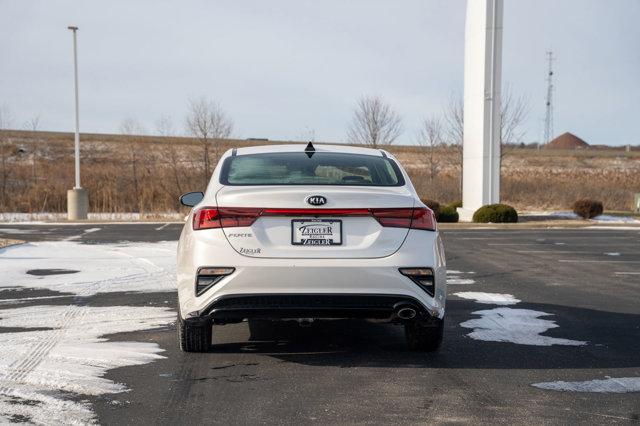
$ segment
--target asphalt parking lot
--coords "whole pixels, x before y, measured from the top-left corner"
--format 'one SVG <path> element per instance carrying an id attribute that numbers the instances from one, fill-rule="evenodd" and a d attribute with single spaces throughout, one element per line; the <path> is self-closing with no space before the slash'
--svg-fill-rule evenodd
<path id="1" fill-rule="evenodd" d="M 101 424 L 200 424 L 403 423 L 588 424 L 640 423 L 640 320 L 640 229 L 455 229 L 443 231 L 450 272 L 444 345 L 437 354 L 409 353 L 400 326 L 348 321 L 319 322 L 304 328 L 292 323 L 274 325 L 259 336 L 250 336 L 246 323 L 214 327 L 215 345 L 209 354 L 186 354 L 179 351 L 172 322 L 135 331 L 114 327 L 115 332 L 91 341 L 129 342 L 131 354 L 143 344 L 148 358 L 133 358 L 126 367 L 112 360 L 101 379 L 124 386 L 120 390 L 95 391 L 95 386 L 65 391 L 58 399 L 75 401 Z M 108 316 L 110 311 L 153 307 L 171 313 L 177 298 L 171 290 L 136 292 L 134 273 L 127 275 L 129 281 L 117 281 L 118 271 L 111 267 L 114 277 L 104 280 L 90 293 L 63 286 L 65 278 L 57 271 L 58 288 L 45 285 L 52 262 L 41 263 L 48 250 L 78 250 L 77 271 L 86 267 L 82 254 L 106 245 L 126 262 L 146 258 L 156 242 L 177 240 L 181 224 L 130 224 L 42 225 L 0 224 L 0 237 L 25 240 L 46 251 L 27 256 L 13 248 L 0 250 L 0 270 L 22 271 L 13 264 L 23 262 L 46 276 L 16 285 L 11 272 L 0 280 L 0 337 L 9 345 L 36 325 L 21 326 L 16 311 L 32 309 L 91 308 Z M 35 391 L 29 375 L 16 373 L 19 368 L 33 375 L 48 367 L 52 358 L 65 351 L 56 350 L 62 332 L 57 332 L 42 346 L 35 337 L 15 346 L 20 353 L 0 376 L 0 420 L 35 421 L 29 407 L 44 403 L 52 391 Z M 171 279 L 171 264 L 148 258 L 157 263 L 149 276 L 164 280 Z M 85 316 L 77 316 L 87 323 L 79 331 L 99 329 Z M 120 286 L 116 291 L 100 291 L 111 282 Z M 69 320 L 51 328 L 72 327 Z M 30 356 L 39 361 L 24 363 Z M 96 263 L 105 259 L 95 254 Z"/>

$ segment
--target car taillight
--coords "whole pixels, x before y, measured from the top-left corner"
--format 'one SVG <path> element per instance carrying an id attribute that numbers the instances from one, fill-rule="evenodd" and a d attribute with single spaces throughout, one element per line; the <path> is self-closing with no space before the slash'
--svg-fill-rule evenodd
<path id="1" fill-rule="evenodd" d="M 389 227 L 396 227 L 436 231 L 436 222 L 432 210 L 425 208 L 390 208 L 388 209 L 371 209 L 372 214 L 382 226 Z"/>
<path id="2" fill-rule="evenodd" d="M 193 217 L 193 229 L 195 230 L 217 228 L 221 228 L 218 209 L 214 208 L 203 208 L 194 212 Z"/>
<path id="3" fill-rule="evenodd" d="M 434 213 L 430 209 L 424 208 L 413 208 L 413 215 L 411 225 L 411 229 L 418 229 L 435 231 L 436 227 L 436 222 Z"/>
<path id="4" fill-rule="evenodd" d="M 193 212 L 193 230 L 218 228 L 249 227 L 261 216 L 315 216 L 350 217 L 373 216 L 382 226 L 428 230 L 434 231 L 436 227 L 436 222 L 432 211 L 426 208 L 382 208 L 366 209 L 362 208 L 350 209 L 322 209 L 306 208 L 302 209 L 270 208 L 234 208 L 228 207 L 218 208 L 206 207 Z"/>
<path id="5" fill-rule="evenodd" d="M 262 209 L 256 208 L 217 208 L 205 207 L 194 212 L 193 219 L 193 229 L 196 230 L 218 228 L 244 227 L 251 226 L 262 213 Z"/>
<path id="6" fill-rule="evenodd" d="M 387 209 L 372 209 L 371 212 L 381 225 L 385 227 L 391 227 L 410 228 L 412 218 L 413 208 L 406 209 L 391 208 Z"/>

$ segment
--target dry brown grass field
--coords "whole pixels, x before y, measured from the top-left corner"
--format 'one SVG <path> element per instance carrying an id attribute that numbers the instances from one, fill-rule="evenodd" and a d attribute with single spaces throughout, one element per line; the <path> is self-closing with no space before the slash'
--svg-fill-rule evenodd
<path id="1" fill-rule="evenodd" d="M 178 196 L 184 192 L 204 189 L 206 178 L 203 173 L 202 149 L 197 140 L 183 137 L 136 136 L 93 134 L 81 134 L 82 184 L 90 193 L 90 207 L 92 212 L 136 212 L 147 213 L 175 211 L 179 209 Z M 510 148 L 505 151 L 502 162 L 502 200 L 520 210 L 567 210 L 576 199 L 587 197 L 603 201 L 606 210 L 631 210 L 634 193 L 640 192 L 640 151 L 608 148 L 595 148 L 569 151 Z M 73 134 L 52 132 L 0 131 L 0 212 L 62 212 L 66 210 L 66 190 L 73 186 Z M 460 154 L 456 147 L 437 147 L 432 156 L 428 148 L 413 146 L 388 146 L 388 150 L 394 153 L 407 170 L 422 197 L 448 203 L 460 200 Z M 233 147 L 290 142 L 227 139 L 218 141 L 218 153 Z M 214 164 L 217 160 L 214 148 L 211 159 Z"/>

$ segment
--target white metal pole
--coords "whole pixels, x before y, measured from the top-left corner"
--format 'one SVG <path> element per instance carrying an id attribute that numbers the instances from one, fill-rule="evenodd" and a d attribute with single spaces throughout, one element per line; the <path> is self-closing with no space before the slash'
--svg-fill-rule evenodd
<path id="1" fill-rule="evenodd" d="M 74 66 L 74 78 L 75 100 L 75 188 L 81 188 L 80 173 L 80 156 L 79 123 L 79 105 L 78 82 L 77 50 L 77 33 L 78 27 L 70 26 L 67 28 L 73 31 L 73 44 Z"/>

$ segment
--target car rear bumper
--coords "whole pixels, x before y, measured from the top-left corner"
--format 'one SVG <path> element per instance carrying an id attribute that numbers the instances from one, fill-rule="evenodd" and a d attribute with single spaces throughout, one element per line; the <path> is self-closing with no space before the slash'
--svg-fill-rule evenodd
<path id="1" fill-rule="evenodd" d="M 227 245 L 214 251 L 201 246 L 194 247 L 194 255 L 185 257 L 189 262 L 179 261 L 178 280 L 181 318 L 210 317 L 214 319 L 273 318 L 361 318 L 392 319 L 394 307 L 397 303 L 404 302 L 415 305 L 416 311 L 427 316 L 442 318 L 444 314 L 446 295 L 446 269 L 442 247 L 437 232 L 411 230 L 400 250 L 389 257 L 371 259 L 296 259 L 250 258 L 238 254 Z M 236 270 L 199 296 L 195 296 L 195 275 L 198 268 L 204 266 L 232 267 Z M 413 281 L 399 272 L 402 267 L 428 267 L 434 269 L 435 291 L 432 296 Z"/>
<path id="2" fill-rule="evenodd" d="M 230 295 L 219 298 L 205 309 L 199 313 L 199 317 L 207 317 L 220 323 L 248 318 L 275 319 L 307 318 L 322 319 L 333 319 L 356 318 L 376 319 L 392 321 L 401 319 L 398 315 L 398 310 L 410 308 L 415 311 L 416 318 L 431 318 L 431 313 L 425 309 L 419 301 L 412 297 L 401 295 L 357 294 L 257 294 L 255 295 Z"/>

